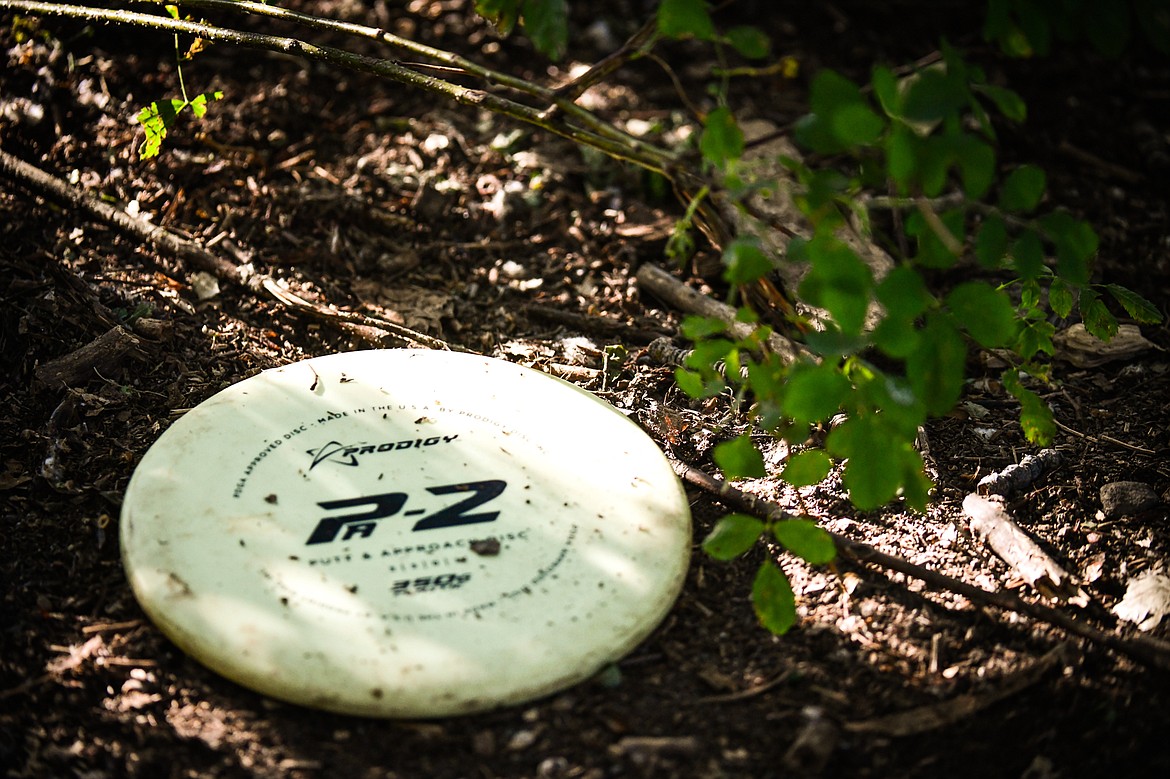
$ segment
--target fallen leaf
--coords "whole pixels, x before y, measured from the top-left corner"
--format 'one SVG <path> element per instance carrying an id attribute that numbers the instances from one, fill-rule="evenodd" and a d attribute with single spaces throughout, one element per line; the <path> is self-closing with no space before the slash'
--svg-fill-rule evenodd
<path id="1" fill-rule="evenodd" d="M 1125 596 L 1113 609 L 1116 616 L 1124 620 L 1137 623 L 1140 630 L 1148 631 L 1157 626 L 1163 617 L 1170 612 L 1170 575 L 1163 571 L 1150 569 L 1129 580 Z"/>

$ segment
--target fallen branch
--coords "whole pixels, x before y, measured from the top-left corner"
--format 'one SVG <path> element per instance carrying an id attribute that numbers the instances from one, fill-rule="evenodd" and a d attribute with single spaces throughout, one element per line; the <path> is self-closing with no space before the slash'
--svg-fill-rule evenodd
<path id="1" fill-rule="evenodd" d="M 1013 520 L 1004 504 L 995 497 L 986 497 L 970 492 L 963 501 L 963 510 L 972 532 L 981 539 L 1028 584 L 1048 599 L 1071 603 L 1083 607 L 1088 606 L 1089 598 L 1075 578 L 1049 555 Z"/>
<path id="2" fill-rule="evenodd" d="M 306 300 L 266 275 L 257 272 L 249 265 L 236 265 L 193 242 L 133 215 L 82 190 L 76 189 L 60 179 L 7 153 L 0 149 L 0 174 L 29 190 L 69 207 L 78 208 L 120 231 L 149 245 L 162 253 L 169 254 L 199 270 L 209 272 L 222 281 L 241 286 L 253 292 L 265 292 L 283 306 L 326 322 L 371 345 L 381 347 L 406 345 L 424 348 L 450 350 L 451 346 L 443 341 L 389 321 Z M 49 372 L 41 381 L 60 384 L 55 374 Z"/>
<path id="3" fill-rule="evenodd" d="M 852 733 L 873 733 L 897 737 L 916 735 L 957 723 L 991 706 L 1016 694 L 1040 681 L 1050 671 L 1069 662 L 1070 647 L 1065 644 L 1060 644 L 1032 663 L 1000 680 L 999 686 L 987 691 L 965 693 L 944 701 L 862 721 L 847 722 L 844 726 L 845 730 Z"/>
<path id="4" fill-rule="evenodd" d="M 681 311 L 719 320 L 727 324 L 731 335 L 742 340 L 750 337 L 755 328 L 751 325 L 737 320 L 734 308 L 703 294 L 684 284 L 662 269 L 650 263 L 644 263 L 638 270 L 636 276 L 640 288 Z M 768 347 L 786 363 L 791 363 L 808 353 L 803 347 L 777 333 L 772 333 L 767 340 Z"/>
<path id="5" fill-rule="evenodd" d="M 36 379 L 41 386 L 54 390 L 76 387 L 95 377 L 112 375 L 128 359 L 143 360 L 147 356 L 140 339 L 118 324 L 92 341 L 67 354 L 39 365 L 35 370 Z"/>
<path id="6" fill-rule="evenodd" d="M 1026 601 L 1010 593 L 985 590 L 878 550 L 866 544 L 826 530 L 837 546 L 839 553 L 860 564 L 869 563 L 918 579 L 933 587 L 955 593 L 977 603 L 1023 614 L 1124 654 L 1142 663 L 1165 672 L 1170 672 L 1170 643 L 1147 637 L 1127 637 L 1098 629 L 1053 608 Z M 676 472 L 686 481 L 715 495 L 721 502 L 769 521 L 781 521 L 795 518 L 780 506 L 742 491 L 728 482 L 681 461 L 672 461 Z"/>
<path id="7" fill-rule="evenodd" d="M 160 252 L 172 255 L 187 262 L 195 268 L 211 273 L 221 279 L 254 290 L 259 289 L 261 281 L 248 266 L 237 266 L 191 242 L 181 238 L 162 227 L 135 217 L 123 210 L 67 183 L 61 179 L 15 157 L 0 149 L 0 174 L 30 190 L 62 205 L 83 211 L 119 230 L 137 237 Z"/>

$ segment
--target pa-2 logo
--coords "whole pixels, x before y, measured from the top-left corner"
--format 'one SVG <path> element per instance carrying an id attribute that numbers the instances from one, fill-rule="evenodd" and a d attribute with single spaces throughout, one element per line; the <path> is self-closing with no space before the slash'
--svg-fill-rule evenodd
<path id="1" fill-rule="evenodd" d="M 308 539 L 306 545 L 329 543 L 339 539 L 343 541 L 356 537 L 366 538 L 372 535 L 378 521 L 394 516 L 403 509 L 409 497 L 407 493 L 393 492 L 381 494 L 321 502 L 317 504 L 328 511 L 369 506 L 369 510 L 321 519 Z M 494 521 L 500 516 L 498 511 L 468 513 L 500 495 L 507 485 L 504 480 L 486 480 L 431 487 L 426 490 L 433 495 L 470 494 L 463 499 L 422 518 L 413 525 L 412 532 Z M 424 508 L 405 511 L 404 516 L 425 514 Z"/>

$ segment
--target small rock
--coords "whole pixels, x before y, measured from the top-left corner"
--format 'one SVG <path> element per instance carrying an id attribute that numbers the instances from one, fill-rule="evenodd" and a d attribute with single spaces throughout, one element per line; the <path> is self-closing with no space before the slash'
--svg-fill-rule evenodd
<path id="1" fill-rule="evenodd" d="M 538 739 L 537 733 L 532 730 L 522 729 L 515 732 L 509 740 L 506 748 L 510 751 L 522 751 L 532 746 Z"/>
<path id="2" fill-rule="evenodd" d="M 566 776 L 571 766 L 566 758 L 559 756 L 556 756 L 543 759 L 537 769 L 537 776 L 541 779 L 555 779 L 558 777 Z"/>
<path id="3" fill-rule="evenodd" d="M 1160 502 L 1158 495 L 1148 484 L 1132 481 L 1120 481 L 1104 485 L 1100 491 L 1100 496 L 1103 512 L 1106 518 L 1113 519 L 1140 512 L 1156 505 Z"/>

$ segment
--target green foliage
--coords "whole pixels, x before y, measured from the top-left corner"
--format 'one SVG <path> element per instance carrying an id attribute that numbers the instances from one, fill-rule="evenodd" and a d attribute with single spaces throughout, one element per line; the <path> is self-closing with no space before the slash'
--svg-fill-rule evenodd
<path id="1" fill-rule="evenodd" d="M 759 425 L 780 435 L 820 423 L 842 410 L 848 418 L 828 435 L 825 452 L 805 452 L 781 473 L 794 484 L 811 484 L 828 473 L 829 455 L 844 462 L 843 480 L 855 505 L 871 509 L 899 497 L 913 507 L 924 507 L 930 488 L 913 445 L 918 426 L 930 415 L 946 414 L 961 397 L 970 346 L 1012 350 L 1017 359 L 1005 376 L 1022 371 L 1043 379 L 1048 370 L 1032 360 L 1052 353 L 1054 328 L 1045 318 L 1045 290 L 1052 310 L 1065 317 L 1077 310 L 1090 332 L 1108 338 L 1118 325 L 1100 296 L 1107 293 L 1135 319 L 1157 320 L 1156 308 L 1124 287 L 1089 285 L 1098 239 L 1090 224 L 1059 210 L 1043 212 L 1048 180 L 1041 169 L 1028 163 L 1002 174 L 995 153 L 995 121 L 1024 121 L 1028 112 L 1018 93 L 986 82 L 983 71 L 944 43 L 942 62 L 898 77 L 891 68 L 875 67 L 868 90 L 841 74 L 825 69 L 812 78 L 809 113 L 796 125 L 796 139 L 813 153 L 834 159 L 833 167 L 786 161 L 800 185 L 793 198 L 814 228 L 810 237 L 790 240 L 787 258 L 808 264 L 798 292 L 801 301 L 829 313 L 823 328 L 806 334 L 805 343 L 818 358 L 788 366 L 747 359 L 747 380 L 735 390 L 755 398 Z M 854 215 L 865 212 L 865 190 L 869 186 L 896 191 L 889 207 L 905 211 L 902 223 L 912 252 L 879 282 L 840 232 Z M 768 273 L 770 259 L 757 253 L 758 243 L 741 237 L 724 249 L 725 280 L 741 287 Z M 721 107 L 708 122 L 704 158 L 717 168 L 730 166 L 741 152 L 730 112 Z M 1030 442 L 1047 444 L 1054 430 L 1050 411 L 1017 377 L 1008 387 L 1021 402 L 1021 425 Z M 989 276 L 934 295 L 924 282 L 923 269 L 950 269 L 969 257 Z M 688 386 L 706 393 L 717 391 L 717 384 L 692 378 Z M 879 369 L 862 357 L 870 352 L 883 355 L 887 368 Z M 688 366 L 695 377 L 707 375 L 696 361 Z"/>
<path id="2" fill-rule="evenodd" d="M 716 36 L 715 26 L 710 16 L 706 0 L 662 0 L 658 8 L 656 19 L 657 29 L 664 36 L 674 38 L 692 37 L 702 40 L 714 40 Z"/>
<path id="3" fill-rule="evenodd" d="M 775 539 L 789 551 L 812 564 L 828 564 L 836 558 L 836 548 L 831 536 L 812 520 L 798 518 L 771 523 L 770 530 Z"/>
<path id="4" fill-rule="evenodd" d="M 982 69 L 944 42 L 941 62 L 904 72 L 877 65 L 865 86 L 827 68 L 813 75 L 808 114 L 795 124 L 794 139 L 814 155 L 811 162 L 784 160 L 797 184 L 792 198 L 813 228 L 807 237 L 790 239 L 786 258 L 770 257 L 757 237 L 740 235 L 723 246 L 724 279 L 735 291 L 769 275 L 775 262 L 800 261 L 807 267 L 797 292 L 800 301 L 828 313 L 821 326 L 804 333 L 805 344 L 815 357 L 785 364 L 750 343 L 732 342 L 721 324 L 689 320 L 683 330 L 697 347 L 678 374 L 680 388 L 697 399 L 731 391 L 751 399 L 758 428 L 796 441 L 843 411 L 820 449 L 808 449 L 791 457 L 779 476 L 797 487 L 820 483 L 838 463 L 853 504 L 871 510 L 896 499 L 924 511 L 932 488 L 915 445 L 918 429 L 930 415 L 947 414 L 961 398 L 971 347 L 994 348 L 1015 356 L 1003 375 L 1004 386 L 1020 402 L 1020 425 L 1029 442 L 1046 445 L 1056 431 L 1051 410 L 1031 385 L 1046 380 L 1048 367 L 1037 360 L 1054 352 L 1048 310 L 1063 317 L 1078 314 L 1091 333 L 1108 338 L 1118 324 L 1101 297 L 1107 294 L 1138 321 L 1158 321 L 1158 311 L 1137 294 L 1118 286 L 1090 284 L 1098 240 L 1091 225 L 1061 210 L 1044 210 L 1048 183 L 1043 169 L 1028 163 L 1004 172 L 997 156 L 997 125 L 1025 122 L 1028 108 L 1017 92 L 988 82 Z M 769 524 L 734 514 L 718 524 L 703 546 L 717 559 L 737 558 L 768 533 L 792 553 L 816 565 L 833 560 L 832 539 L 808 520 Z M 864 227 L 870 191 L 895 193 L 887 207 L 901 212 L 902 238 L 884 241 L 910 249 L 880 281 L 841 233 L 860 215 Z M 720 103 L 706 117 L 698 148 L 705 166 L 735 195 L 745 141 L 725 94 L 726 83 L 712 88 Z M 762 52 L 743 31 L 721 38 L 702 0 L 665 0 L 658 10 L 658 30 L 666 36 L 741 42 L 733 47 L 745 56 Z M 792 592 L 782 570 L 769 560 L 758 570 L 751 597 L 761 623 L 779 634 L 796 619 Z M 1045 15 L 1023 0 L 992 0 L 988 34 L 1016 48 L 1043 39 Z M 716 446 L 714 460 L 728 478 L 761 477 L 765 467 L 748 433 Z M 931 291 L 923 271 L 949 270 L 969 260 L 975 277 L 948 290 Z M 1106 44 L 1119 30 L 1103 26 L 1094 41 Z M 741 305 L 741 321 L 756 321 L 755 313 Z M 693 200 L 684 223 L 688 231 L 697 206 Z"/>
<path id="5" fill-rule="evenodd" d="M 140 110 L 136 117 L 143 128 L 145 137 L 138 150 L 140 159 L 148 159 L 158 155 L 164 140 L 182 112 L 189 109 L 196 119 L 201 119 L 206 115 L 208 102 L 222 99 L 223 95 L 222 91 L 198 94 L 192 98 L 188 98 L 183 75 L 182 64 L 184 60 L 189 60 L 205 46 L 201 39 L 197 39 L 185 54 L 181 53 L 178 34 L 174 39 L 177 69 L 182 98 L 154 101 Z M 179 19 L 178 7 L 166 4 L 165 9 L 172 18 Z"/>
<path id="6" fill-rule="evenodd" d="M 476 12 L 493 23 L 503 36 L 511 35 L 518 22 L 539 52 L 556 61 L 564 56 L 568 42 L 568 0 L 476 0 Z"/>
<path id="7" fill-rule="evenodd" d="M 1094 0 L 990 0 L 983 33 L 986 40 L 996 43 L 1005 54 L 1015 57 L 1045 56 L 1049 53 L 1055 40 L 1068 41 L 1088 40 L 1098 53 L 1108 57 L 1118 57 L 1132 44 L 1136 30 L 1144 41 L 1162 53 L 1170 53 L 1170 7 L 1162 0 L 1118 0 L 1114 3 Z"/>
<path id="8" fill-rule="evenodd" d="M 765 523 L 753 517 L 738 513 L 725 516 L 720 520 L 702 543 L 703 550 L 712 557 L 718 560 L 730 560 L 743 554 L 753 547 L 765 531 Z"/>
<path id="9" fill-rule="evenodd" d="M 700 151 L 705 161 L 718 168 L 725 168 L 740 157 L 744 150 L 744 137 L 729 108 L 721 106 L 707 114 L 699 144 Z"/>
<path id="10" fill-rule="evenodd" d="M 788 579 L 777 565 L 769 561 L 761 565 L 754 579 L 751 594 L 753 607 L 759 621 L 763 626 L 774 634 L 781 635 L 787 632 L 796 621 L 795 597 Z"/>
<path id="11" fill-rule="evenodd" d="M 720 443 L 714 448 L 713 457 L 716 463 L 724 474 L 729 478 L 761 478 L 765 476 L 766 472 L 762 456 L 751 440 L 750 435 L 744 434 L 734 438 Z"/>
<path id="12" fill-rule="evenodd" d="M 781 478 L 788 483 L 798 487 L 818 484 L 828 476 L 832 468 L 833 462 L 824 450 L 815 449 L 798 453 L 789 458 L 781 474 Z"/>
<path id="13" fill-rule="evenodd" d="M 140 110 L 137 117 L 144 130 L 145 138 L 139 149 L 140 160 L 157 156 L 170 128 L 174 125 L 181 112 L 189 108 L 196 119 L 203 119 L 207 110 L 207 102 L 222 99 L 223 94 L 220 90 L 209 94 L 200 94 L 191 99 L 174 99 L 154 101 Z"/>

